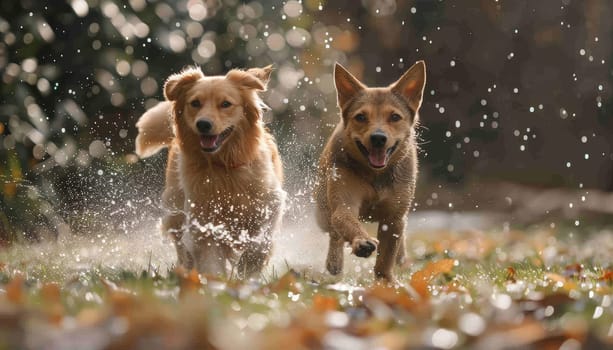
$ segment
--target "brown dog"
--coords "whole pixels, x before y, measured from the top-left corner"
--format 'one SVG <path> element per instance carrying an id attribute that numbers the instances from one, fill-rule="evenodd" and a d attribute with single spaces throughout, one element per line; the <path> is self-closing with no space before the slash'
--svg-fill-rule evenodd
<path id="1" fill-rule="evenodd" d="M 360 257 L 368 257 L 379 247 L 374 269 L 376 278 L 393 280 L 393 267 L 395 262 L 401 263 L 404 259 L 404 240 L 405 218 L 413 201 L 417 172 L 417 146 L 415 138 L 415 131 L 426 78 L 424 61 L 418 61 L 399 80 L 385 88 L 368 88 L 337 63 L 334 74 L 339 106 L 343 115 L 324 149 L 320 159 L 315 196 L 318 212 L 317 218 L 320 227 L 330 235 L 330 242 L 326 265 L 329 272 L 333 274 L 341 273 L 343 266 L 343 248 L 345 241 L 351 245 L 353 253 Z M 379 222 L 377 239 L 371 238 L 361 226 L 359 219 Z"/>
<path id="2" fill-rule="evenodd" d="M 205 77 L 199 68 L 191 68 L 169 77 L 164 87 L 165 101 L 146 112 L 137 123 L 139 134 L 136 140 L 136 153 L 142 157 L 150 156 L 166 146 L 170 147 L 166 172 L 166 183 L 162 201 L 168 213 L 162 220 L 162 230 L 173 237 L 176 245 L 179 263 L 189 268 L 194 265 L 201 272 L 219 275 L 226 274 L 226 261 L 236 262 L 235 253 L 242 252 L 235 266 L 239 276 L 249 276 L 261 271 L 271 253 L 273 233 L 278 230 L 282 213 L 285 193 L 282 189 L 282 165 L 274 139 L 264 126 L 262 119 L 262 102 L 256 92 L 265 90 L 272 68 L 268 67 L 245 70 L 232 70 L 224 76 Z"/>

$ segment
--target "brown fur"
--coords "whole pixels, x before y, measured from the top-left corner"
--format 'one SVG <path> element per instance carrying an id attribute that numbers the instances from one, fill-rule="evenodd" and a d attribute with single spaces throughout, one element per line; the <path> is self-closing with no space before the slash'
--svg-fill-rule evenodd
<path id="1" fill-rule="evenodd" d="M 226 261 L 232 262 L 240 276 L 248 276 L 260 272 L 270 256 L 272 245 L 272 235 L 279 227 L 285 194 L 281 188 L 283 175 L 281 160 L 273 137 L 264 127 L 262 119 L 262 103 L 256 92 L 265 90 L 272 68 L 268 67 L 246 70 L 232 70 L 224 76 L 205 77 L 199 69 L 191 68 L 169 77 L 164 88 L 166 100 L 148 111 L 138 121 L 139 134 L 136 140 L 136 151 L 141 156 L 149 156 L 166 146 L 170 147 L 166 172 L 166 182 L 162 202 L 168 213 L 162 220 L 162 230 L 173 237 L 177 248 L 179 263 L 189 268 L 194 266 L 201 272 L 219 275 L 226 274 Z M 214 149 L 201 140 L 208 134 L 218 137 Z M 211 122 L 210 131 L 204 132 L 196 124 L 203 120 Z M 231 130 L 223 141 L 220 135 Z M 235 258 L 237 252 L 243 252 L 237 262 Z"/>
<path id="2" fill-rule="evenodd" d="M 368 257 L 377 249 L 377 255 L 374 271 L 377 278 L 393 280 L 393 267 L 395 262 L 399 263 L 404 260 L 404 240 L 405 218 L 413 201 L 417 171 L 417 150 L 415 131 L 425 83 L 425 63 L 420 61 L 410 68 L 398 81 L 384 88 L 368 88 L 337 63 L 335 70 L 335 81 L 342 117 L 324 149 L 319 162 L 318 179 L 314 195 L 317 205 L 317 217 L 320 227 L 330 234 L 330 242 L 326 265 L 329 272 L 335 274 L 342 272 L 344 243 L 348 242 L 357 256 Z M 371 238 L 360 224 L 360 219 L 379 222 L 377 239 Z M 384 144 L 382 139 L 380 135 L 386 136 Z"/>

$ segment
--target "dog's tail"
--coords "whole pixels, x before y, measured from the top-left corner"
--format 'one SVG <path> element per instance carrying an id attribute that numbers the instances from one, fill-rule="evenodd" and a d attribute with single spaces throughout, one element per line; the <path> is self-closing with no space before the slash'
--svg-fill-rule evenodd
<path id="1" fill-rule="evenodd" d="M 144 113 L 139 119 L 136 124 L 138 131 L 138 135 L 135 141 L 136 154 L 142 158 L 150 157 L 158 152 L 162 149 L 169 146 L 174 137 L 171 119 L 171 111 L 172 105 L 170 101 L 165 101 L 159 103 L 155 106 Z"/>

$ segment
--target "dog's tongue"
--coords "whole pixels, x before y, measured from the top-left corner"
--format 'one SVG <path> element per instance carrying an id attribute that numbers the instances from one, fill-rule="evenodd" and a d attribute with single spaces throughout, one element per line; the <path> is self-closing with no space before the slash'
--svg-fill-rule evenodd
<path id="1" fill-rule="evenodd" d="M 370 164 L 375 167 L 381 167 L 385 166 L 386 162 L 386 150 L 383 148 L 374 148 L 370 150 L 368 157 Z"/>
<path id="2" fill-rule="evenodd" d="M 207 149 L 212 149 L 216 147 L 216 144 L 219 136 L 217 135 L 201 135 L 200 138 L 200 144 L 202 148 Z"/>

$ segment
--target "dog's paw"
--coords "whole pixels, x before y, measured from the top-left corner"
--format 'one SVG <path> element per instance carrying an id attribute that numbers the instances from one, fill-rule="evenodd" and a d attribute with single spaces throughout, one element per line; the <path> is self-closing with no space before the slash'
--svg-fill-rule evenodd
<path id="1" fill-rule="evenodd" d="M 395 287 L 399 287 L 402 286 L 392 273 L 375 273 L 375 278 L 377 283 L 387 284 L 387 285 Z"/>
<path id="2" fill-rule="evenodd" d="M 356 256 L 366 258 L 370 256 L 377 248 L 378 244 L 378 240 L 371 238 L 363 239 L 365 238 L 355 238 L 352 243 L 352 251 Z"/>
<path id="3" fill-rule="evenodd" d="M 339 263 L 338 261 L 328 259 L 326 263 L 326 268 L 328 272 L 332 275 L 337 275 L 341 273 L 343 269 L 342 262 Z"/>
<path id="4" fill-rule="evenodd" d="M 343 266 L 334 262 L 332 262 L 328 261 L 326 264 L 326 269 L 331 275 L 335 276 L 343 272 Z"/>

